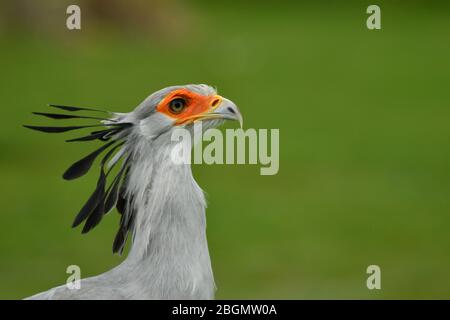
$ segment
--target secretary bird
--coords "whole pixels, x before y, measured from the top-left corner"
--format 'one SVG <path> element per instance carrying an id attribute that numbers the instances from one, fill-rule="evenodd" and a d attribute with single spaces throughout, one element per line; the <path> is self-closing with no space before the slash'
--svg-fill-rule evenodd
<path id="1" fill-rule="evenodd" d="M 106 144 L 74 164 L 64 173 L 63 178 L 70 181 L 86 174 L 100 154 L 106 153 L 100 163 L 100 174 L 95 190 L 75 218 L 73 228 L 84 222 L 82 233 L 87 233 L 100 223 L 104 215 L 116 207 L 121 216 L 119 229 L 113 243 L 113 252 L 122 254 L 129 233 L 133 240 L 127 257 L 121 264 L 106 273 L 81 280 L 79 289 L 71 289 L 63 285 L 35 295 L 27 299 L 214 299 L 215 286 L 206 237 L 205 197 L 201 189 L 193 178 L 190 165 L 174 163 L 170 153 L 178 142 L 171 140 L 171 134 L 180 127 L 193 132 L 195 123 L 201 121 L 203 128 L 215 127 L 227 120 L 237 120 L 242 124 L 242 116 L 234 103 L 218 95 L 212 87 L 202 84 L 192 85 L 170 86 L 154 93 L 147 98 L 130 113 L 110 113 L 111 117 L 103 118 L 77 115 L 72 112 L 100 112 L 95 109 L 56 105 L 49 106 L 69 112 L 64 114 L 35 112 L 35 114 L 54 119 L 81 119 L 102 120 L 99 124 L 59 127 L 24 126 L 31 129 L 49 133 L 59 133 L 81 129 L 103 128 L 81 137 L 69 140 L 67 142 L 101 140 Z M 107 179 L 115 166 L 117 166 L 116 175 L 108 186 Z"/>

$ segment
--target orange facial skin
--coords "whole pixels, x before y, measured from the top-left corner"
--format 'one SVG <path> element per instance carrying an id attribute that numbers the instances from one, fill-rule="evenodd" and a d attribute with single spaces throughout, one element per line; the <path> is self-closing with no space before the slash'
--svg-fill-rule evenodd
<path id="1" fill-rule="evenodd" d="M 161 101 L 156 108 L 156 110 L 175 120 L 175 125 L 182 125 L 199 119 L 207 113 L 213 111 L 220 103 L 223 98 L 217 95 L 209 96 L 204 96 L 190 91 L 186 89 L 180 89 L 172 92 Z M 180 98 L 184 100 L 186 105 L 182 112 L 178 113 L 173 113 L 169 107 L 170 101 Z"/>

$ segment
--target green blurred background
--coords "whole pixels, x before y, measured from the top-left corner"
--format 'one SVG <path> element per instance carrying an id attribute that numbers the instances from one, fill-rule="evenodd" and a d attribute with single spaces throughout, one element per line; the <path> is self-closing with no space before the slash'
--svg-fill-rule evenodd
<path id="1" fill-rule="evenodd" d="M 0 93 L 1 103 L 0 168 L 1 172 L 0 299 L 22 298 L 66 282 L 66 267 L 74 263 L 81 267 L 83 277 L 99 274 L 118 264 L 124 258 L 112 255 L 111 247 L 119 216 L 112 212 L 94 232 L 84 236 L 70 227 L 73 218 L 90 193 L 98 175 L 94 173 L 74 183 L 63 182 L 60 174 L 73 162 L 95 147 L 89 144 L 64 144 L 64 139 L 75 135 L 55 136 L 25 130 L 21 125 L 50 123 L 30 116 L 31 111 L 45 111 L 47 103 L 102 107 L 118 111 L 130 111 L 149 94 L 170 84 L 207 83 L 217 87 L 220 93 L 238 103 L 248 128 L 280 128 L 280 172 L 274 176 L 259 176 L 259 165 L 194 166 L 195 175 L 208 197 L 208 239 L 220 299 L 397 298 L 450 298 L 450 86 L 450 7 L 442 1 L 376 1 L 381 8 L 382 30 L 370 31 L 366 27 L 368 1 L 351 1 L 344 4 L 283 2 L 139 1 L 19 1 L 0 2 Z M 65 26 L 67 4 L 81 5 L 82 31 L 68 31 Z M 371 291 L 366 288 L 366 267 L 374 263 L 382 267 L 382 289 Z"/>

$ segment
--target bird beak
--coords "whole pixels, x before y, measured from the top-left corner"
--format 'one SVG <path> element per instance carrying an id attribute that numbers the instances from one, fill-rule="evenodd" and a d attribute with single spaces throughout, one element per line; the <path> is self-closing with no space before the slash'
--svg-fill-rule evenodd
<path id="1" fill-rule="evenodd" d="M 178 124 L 184 124 L 191 123 L 196 121 L 211 120 L 218 119 L 231 120 L 235 120 L 239 122 L 242 129 L 243 125 L 243 119 L 241 114 L 237 106 L 231 101 L 218 95 L 213 97 L 212 103 L 209 109 L 202 113 L 191 116 L 186 117 L 181 119 L 176 122 Z"/>
<path id="2" fill-rule="evenodd" d="M 206 113 L 201 116 L 201 120 L 212 119 L 217 119 L 234 120 L 239 122 L 241 129 L 243 126 L 243 118 L 237 106 L 231 101 L 227 99 L 220 96 L 216 96 L 221 102 L 211 111 Z"/>

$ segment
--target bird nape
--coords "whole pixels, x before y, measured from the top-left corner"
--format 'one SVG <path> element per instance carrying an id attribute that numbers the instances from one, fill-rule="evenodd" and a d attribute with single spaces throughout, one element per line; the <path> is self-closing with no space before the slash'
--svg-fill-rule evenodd
<path id="1" fill-rule="evenodd" d="M 30 129 L 48 133 L 63 133 L 78 130 L 89 130 L 88 134 L 66 140 L 67 142 L 102 141 L 103 145 L 69 167 L 63 175 L 64 180 L 71 180 L 84 176 L 101 154 L 99 178 L 93 192 L 75 217 L 72 226 L 76 227 L 83 223 L 82 233 L 87 233 L 98 225 L 106 214 L 116 208 L 120 215 L 120 224 L 113 243 L 113 253 L 122 253 L 129 234 L 131 233 L 132 241 L 127 258 L 118 266 L 99 276 L 83 279 L 78 290 L 71 290 L 64 285 L 36 295 L 30 299 L 210 299 L 214 297 L 215 288 L 206 238 L 205 198 L 202 191 L 193 178 L 190 165 L 175 163 L 171 158 L 172 149 L 180 142 L 171 140 L 172 131 L 181 128 L 193 132 L 195 123 L 201 121 L 204 128 L 219 126 L 224 120 L 234 120 L 242 122 L 242 116 L 234 103 L 218 95 L 212 87 L 203 84 L 166 87 L 150 95 L 130 113 L 120 113 L 104 111 L 97 109 L 52 104 L 48 106 L 67 112 L 62 113 L 33 112 L 34 114 L 57 120 L 99 120 L 96 124 L 68 126 L 24 126 Z M 78 111 L 92 114 L 78 116 Z M 104 117 L 91 115 L 103 113 Z"/>

